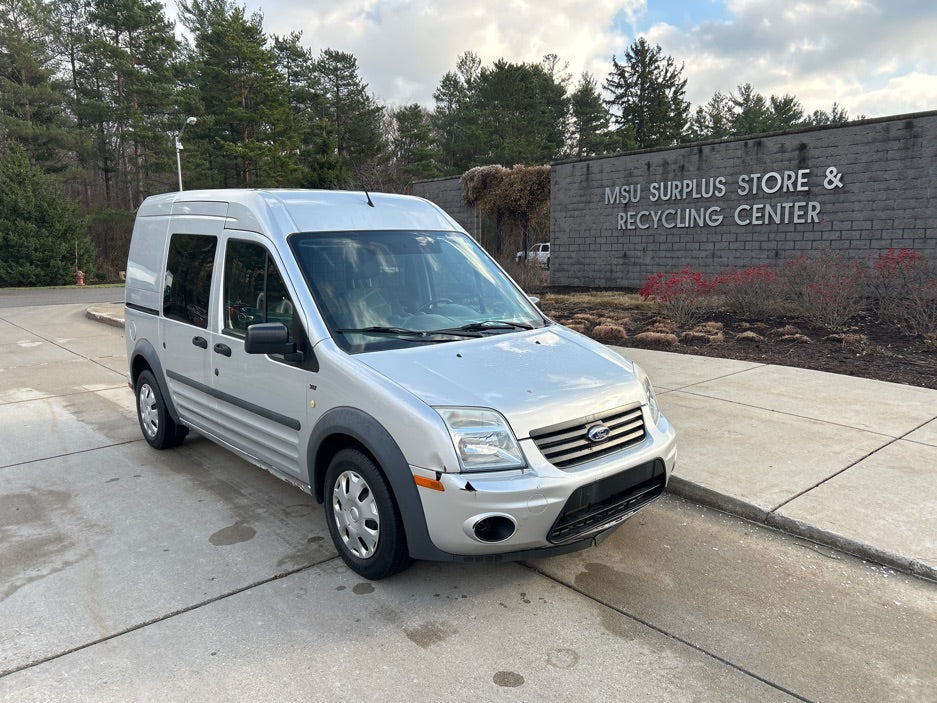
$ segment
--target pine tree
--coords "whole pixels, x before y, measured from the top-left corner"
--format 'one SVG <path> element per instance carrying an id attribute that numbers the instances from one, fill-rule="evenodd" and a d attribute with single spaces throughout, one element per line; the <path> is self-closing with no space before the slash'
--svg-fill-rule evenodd
<path id="1" fill-rule="evenodd" d="M 15 0 L 0 0 L 0 138 L 18 142 L 24 147 L 32 160 L 46 170 L 60 172 L 67 164 L 69 118 L 65 112 L 65 85 L 58 75 L 54 49 L 51 41 L 53 22 L 50 7 L 40 2 L 22 2 Z"/>
<path id="2" fill-rule="evenodd" d="M 480 70 L 480 60 L 473 52 L 465 52 L 458 60 L 457 71 L 445 73 L 434 93 L 435 107 L 431 120 L 439 152 L 440 171 L 446 175 L 460 174 L 470 168 L 475 162 L 477 155 L 483 152 L 483 140 L 478 109 L 474 100 L 474 92 Z"/>
<path id="3" fill-rule="evenodd" d="M 746 83 L 738 86 L 738 96 L 730 94 L 729 99 L 733 108 L 732 125 L 732 134 L 736 136 L 744 136 L 788 129 L 804 124 L 804 111 L 798 100 L 789 94 L 779 97 L 772 94 L 768 99 L 754 90 L 751 84 Z"/>
<path id="4" fill-rule="evenodd" d="M 572 77 L 569 71 L 569 61 L 563 61 L 561 65 L 561 60 L 557 54 L 553 53 L 548 53 L 542 57 L 540 65 L 551 79 L 566 90 L 571 82 Z"/>
<path id="5" fill-rule="evenodd" d="M 565 141 L 565 129 L 568 110 L 568 103 L 563 86 L 557 83 L 540 65 L 511 63 L 502 59 L 480 71 L 473 97 L 478 114 L 481 131 L 485 141 L 485 152 L 478 156 L 488 163 L 540 165 L 549 162 L 561 154 Z"/>
<path id="6" fill-rule="evenodd" d="M 90 40 L 89 16 L 90 8 L 86 0 L 60 0 L 54 4 L 54 22 L 58 30 L 53 33 L 54 44 L 61 61 L 60 69 L 63 76 L 66 108 L 73 123 L 68 138 L 69 146 L 76 156 L 72 172 L 67 177 L 70 184 L 80 195 L 81 202 L 86 207 L 97 205 L 100 171 L 96 168 L 97 154 L 94 128 L 89 122 L 83 105 L 85 48 Z"/>
<path id="7" fill-rule="evenodd" d="M 734 116 L 733 106 L 729 97 L 717 91 L 705 106 L 698 107 L 688 128 L 687 137 L 688 141 L 698 141 L 712 139 L 722 139 L 732 135 L 732 123 Z"/>
<path id="8" fill-rule="evenodd" d="M 609 131 L 610 116 L 599 92 L 595 79 L 589 73 L 583 73 L 578 84 L 570 99 L 571 132 L 570 139 L 570 155 L 576 158 L 603 154 L 615 148 L 614 141 Z"/>
<path id="9" fill-rule="evenodd" d="M 613 114 L 613 120 L 620 128 L 633 127 L 636 146 L 642 148 L 671 145 L 679 142 L 686 128 L 689 114 L 689 104 L 685 99 L 686 79 L 682 77 L 683 67 L 677 67 L 672 57 L 663 55 L 660 45 L 652 47 L 642 36 L 634 42 L 626 52 L 623 63 L 612 57 L 613 68 L 608 76 L 604 87 L 611 97 L 606 103 Z"/>
<path id="10" fill-rule="evenodd" d="M 842 108 L 834 101 L 829 112 L 822 110 L 815 110 L 810 116 L 805 119 L 805 124 L 816 126 L 832 125 L 843 124 L 850 121 L 847 111 Z M 865 119 L 865 115 L 860 115 L 853 119 L 859 120 Z"/>
<path id="11" fill-rule="evenodd" d="M 555 55 L 547 55 L 541 64 L 511 63 L 501 59 L 489 67 L 483 66 L 475 53 L 466 52 L 458 59 L 456 71 L 445 73 L 434 95 L 436 104 L 432 120 L 440 155 L 440 170 L 447 174 L 461 173 L 474 166 L 489 164 L 541 164 L 563 155 L 567 137 L 569 104 L 565 89 L 566 78 Z"/>
<path id="12" fill-rule="evenodd" d="M 81 228 L 81 222 L 72 203 L 63 197 L 60 186 L 55 177 L 30 164 L 25 150 L 17 143 L 12 142 L 0 151 L 0 258 L 0 287 L 9 286 L 55 285 L 74 282 L 73 274 L 77 256 L 79 265 L 90 269 L 93 265 L 90 243 Z"/>
<path id="13" fill-rule="evenodd" d="M 772 118 L 770 106 L 766 98 L 755 90 L 749 82 L 738 86 L 738 95 L 730 94 L 730 100 L 733 107 L 732 134 L 738 136 L 745 136 L 768 132 L 772 130 Z"/>
<path id="14" fill-rule="evenodd" d="M 195 45 L 191 60 L 192 80 L 201 108 L 197 125 L 188 140 L 195 147 L 202 164 L 196 164 L 195 182 L 201 185 L 220 187 L 275 185 L 298 179 L 298 171 L 289 154 L 295 144 L 284 136 L 280 128 L 289 122 L 288 87 L 278 68 L 276 51 L 268 47 L 260 13 L 246 15 L 243 7 L 216 0 L 194 0 L 181 6 L 184 24 L 195 34 Z"/>
<path id="15" fill-rule="evenodd" d="M 382 131 L 384 109 L 367 91 L 367 85 L 361 81 L 358 71 L 357 60 L 352 54 L 330 49 L 322 51 L 316 63 L 316 73 L 326 101 L 326 113 L 337 159 L 340 166 L 340 185 L 373 188 L 377 185 L 379 171 L 387 157 Z"/>
<path id="16" fill-rule="evenodd" d="M 163 4 L 157 0 L 93 0 L 88 17 L 90 34 L 82 49 L 84 68 L 79 74 L 83 87 L 79 89 L 79 102 L 87 101 L 97 118 L 98 144 L 103 153 L 99 155 L 106 180 L 110 180 L 112 170 L 117 191 L 112 193 L 114 204 L 134 209 L 152 189 L 147 178 L 153 171 L 162 176 L 170 164 L 170 146 L 166 116 L 174 102 L 175 80 L 173 72 L 178 45 L 172 25 L 166 18 Z"/>
<path id="17" fill-rule="evenodd" d="M 337 171 L 337 163 L 328 155 L 328 123 L 326 119 L 326 101 L 316 72 L 315 59 L 310 50 L 300 46 L 301 32 L 295 31 L 285 37 L 273 36 L 273 48 L 276 54 L 278 68 L 285 84 L 288 109 L 278 130 L 278 153 L 276 159 L 282 165 L 280 178 L 274 181 L 279 185 L 305 185 L 314 172 L 311 187 L 328 187 L 334 185 L 336 177 L 328 178 L 326 173 Z"/>
<path id="18" fill-rule="evenodd" d="M 771 121 L 773 130 L 781 130 L 790 129 L 803 124 L 805 116 L 803 108 L 799 101 L 793 95 L 787 94 L 780 97 L 774 95 L 770 96 L 769 101 L 771 109 Z"/>
<path id="19" fill-rule="evenodd" d="M 391 142 L 391 148 L 396 185 L 395 190 L 403 191 L 410 182 L 417 179 L 433 178 L 439 174 L 436 165 L 438 153 L 433 143 L 429 116 L 419 104 L 415 103 L 398 109 L 393 112 L 394 132 Z"/>

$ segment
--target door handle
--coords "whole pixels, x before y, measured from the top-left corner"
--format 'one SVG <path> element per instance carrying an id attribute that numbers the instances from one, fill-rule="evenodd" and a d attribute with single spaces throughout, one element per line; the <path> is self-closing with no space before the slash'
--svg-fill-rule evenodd
<path id="1" fill-rule="evenodd" d="M 214 345 L 214 352 L 222 355 L 227 357 L 231 357 L 231 348 L 227 345 L 222 343 L 218 343 Z"/>
<path id="2" fill-rule="evenodd" d="M 204 338 L 200 336 L 196 336 L 192 338 L 192 344 L 203 349 L 207 349 L 208 345 L 208 341 Z"/>

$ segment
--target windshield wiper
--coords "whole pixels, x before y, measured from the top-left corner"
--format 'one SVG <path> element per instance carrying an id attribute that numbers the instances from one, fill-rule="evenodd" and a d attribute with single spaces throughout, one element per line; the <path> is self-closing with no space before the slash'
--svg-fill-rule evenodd
<path id="1" fill-rule="evenodd" d="M 422 331 L 390 326 L 373 326 L 364 328 L 347 328 L 337 329 L 336 332 L 344 335 L 351 334 L 359 334 L 379 336 L 390 336 L 406 338 L 410 341 L 433 342 L 445 341 L 434 338 L 441 335 L 461 337 L 474 337 L 478 334 L 471 334 L 457 330 L 440 330 Z"/>
<path id="2" fill-rule="evenodd" d="M 465 332 L 477 331 L 481 332 L 491 330 L 517 329 L 528 330 L 533 329 L 533 326 L 527 323 L 523 323 L 501 320 L 484 320 L 486 321 L 473 322 L 459 327 L 452 330 L 444 330 L 447 331 L 467 331 Z"/>

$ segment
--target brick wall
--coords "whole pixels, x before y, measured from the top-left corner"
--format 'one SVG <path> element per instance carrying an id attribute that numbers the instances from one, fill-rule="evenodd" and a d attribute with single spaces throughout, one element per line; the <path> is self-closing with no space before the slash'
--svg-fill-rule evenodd
<path id="1" fill-rule="evenodd" d="M 462 204 L 460 177 L 453 177 L 414 182 L 412 194 L 427 199 L 437 204 L 462 226 L 465 230 L 477 238 L 479 234 L 478 230 L 479 226 L 475 208 Z"/>
<path id="2" fill-rule="evenodd" d="M 731 267 L 780 263 L 799 254 L 831 249 L 862 258 L 892 248 L 913 248 L 931 257 L 937 257 L 937 116 L 937 112 L 865 121 L 845 126 L 798 131 L 553 164 L 551 176 L 551 285 L 561 286 L 640 287 L 648 274 L 690 266 L 709 274 Z M 472 233 L 473 212 L 461 204 L 458 178 L 415 183 L 414 192 L 437 202 Z"/>

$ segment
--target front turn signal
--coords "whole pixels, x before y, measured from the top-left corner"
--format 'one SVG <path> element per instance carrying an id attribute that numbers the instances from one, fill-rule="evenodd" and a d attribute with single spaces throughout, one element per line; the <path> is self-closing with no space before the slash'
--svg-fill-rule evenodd
<path id="1" fill-rule="evenodd" d="M 441 481 L 424 477 L 415 474 L 414 479 L 415 483 L 419 486 L 442 492 L 445 490 L 444 486 Z"/>

